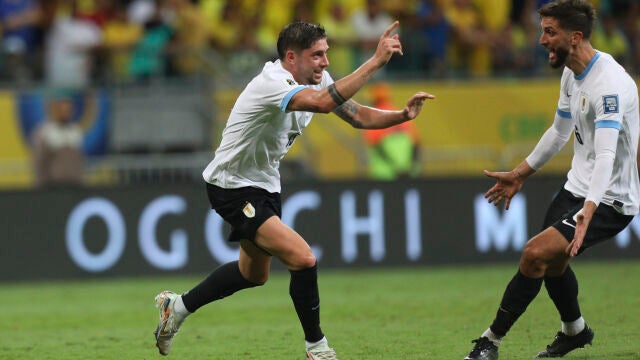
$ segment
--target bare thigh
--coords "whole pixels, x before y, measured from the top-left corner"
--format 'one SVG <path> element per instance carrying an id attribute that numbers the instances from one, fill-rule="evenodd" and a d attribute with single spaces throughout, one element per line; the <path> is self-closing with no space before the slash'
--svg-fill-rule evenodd
<path id="1" fill-rule="evenodd" d="M 306 241 L 296 232 L 281 221 L 277 216 L 272 216 L 259 227 L 255 239 L 255 243 L 247 240 L 242 240 L 240 250 L 239 265 L 240 271 L 244 278 L 254 283 L 263 284 L 268 280 L 272 256 L 274 256 L 279 259 L 286 265 L 289 270 L 303 270 L 314 266 L 316 262 L 315 257 Z"/>
<path id="2" fill-rule="evenodd" d="M 546 275 L 551 276 L 558 276 L 562 274 L 566 268 L 570 259 L 565 250 L 569 243 L 559 231 L 553 227 L 549 227 L 529 240 L 525 246 L 520 261 L 520 270 L 526 276 L 533 278 L 539 278 Z"/>
<path id="3" fill-rule="evenodd" d="M 259 227 L 256 235 L 255 242 L 258 246 L 282 261 L 289 270 L 301 270 L 313 267 L 316 263 L 316 259 L 310 247 L 304 239 L 295 231 L 285 224 L 276 216 L 272 216 Z"/>

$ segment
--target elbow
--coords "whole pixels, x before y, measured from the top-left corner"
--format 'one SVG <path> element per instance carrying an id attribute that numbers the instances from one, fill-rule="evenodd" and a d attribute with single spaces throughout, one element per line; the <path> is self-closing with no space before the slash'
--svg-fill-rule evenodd
<path id="1" fill-rule="evenodd" d="M 317 104 L 318 110 L 317 112 L 322 113 L 329 113 L 333 111 L 340 106 L 330 98 L 324 97 L 319 100 Z"/>
<path id="2" fill-rule="evenodd" d="M 315 102 L 315 104 L 311 107 L 310 111 L 311 111 L 315 113 L 321 113 L 325 114 L 329 113 L 333 111 L 338 107 L 335 102 L 334 103 L 331 99 L 325 100 L 327 99 L 320 99 Z"/>
<path id="3" fill-rule="evenodd" d="M 331 102 L 331 104 L 321 105 L 317 106 L 317 111 L 314 112 L 320 113 L 327 114 L 333 111 L 336 107 L 336 105 L 335 104 Z"/>

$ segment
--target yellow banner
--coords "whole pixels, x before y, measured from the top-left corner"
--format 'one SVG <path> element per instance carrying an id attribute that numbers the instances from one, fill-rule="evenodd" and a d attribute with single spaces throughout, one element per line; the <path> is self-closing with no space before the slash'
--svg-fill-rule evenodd
<path id="1" fill-rule="evenodd" d="M 419 130 L 422 147 L 422 175 L 481 175 L 482 169 L 496 170 L 500 167 L 510 165 L 513 161 L 503 154 L 505 150 L 518 150 L 517 156 L 523 151 L 520 147 L 530 150 L 553 120 L 559 92 L 559 79 L 541 81 L 427 82 L 392 84 L 392 102 L 400 109 L 416 91 L 425 91 L 436 95 L 436 99 L 427 101 L 420 116 L 414 120 Z M 360 152 L 364 149 L 361 131 L 352 128 L 334 115 L 317 114 L 286 159 L 297 158 L 311 163 L 311 167 L 321 176 L 332 178 L 347 178 L 366 175 L 366 160 Z M 366 87 L 354 100 L 363 104 L 371 104 Z M 562 161 L 559 169 L 564 170 L 569 164 Z M 226 114 L 219 114 L 219 119 L 226 119 Z"/>
<path id="2" fill-rule="evenodd" d="M 28 146 L 25 142 L 20 129 L 15 98 L 15 93 L 6 91 L 0 92 L 0 187 L 10 186 L 15 187 L 22 187 L 27 186 L 31 183 L 32 175 L 29 164 L 30 152 Z"/>

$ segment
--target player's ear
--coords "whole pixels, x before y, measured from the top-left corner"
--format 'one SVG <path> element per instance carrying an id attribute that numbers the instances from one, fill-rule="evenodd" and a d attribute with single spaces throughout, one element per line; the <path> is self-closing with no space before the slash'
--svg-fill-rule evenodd
<path id="1" fill-rule="evenodd" d="M 583 37 L 583 33 L 580 31 L 573 31 L 571 34 L 571 44 L 573 45 L 577 45 L 581 42 L 582 42 Z"/>
<path id="2" fill-rule="evenodd" d="M 296 55 L 295 51 L 291 50 L 287 50 L 285 54 L 285 60 L 286 62 L 291 64 L 295 62 Z"/>

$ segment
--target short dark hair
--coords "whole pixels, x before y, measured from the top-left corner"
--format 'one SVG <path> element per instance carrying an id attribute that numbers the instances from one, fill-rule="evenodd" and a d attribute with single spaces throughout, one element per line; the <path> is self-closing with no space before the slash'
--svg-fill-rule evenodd
<path id="1" fill-rule="evenodd" d="M 541 17 L 551 17 L 558 20 L 559 25 L 562 29 L 570 31 L 578 31 L 582 32 L 584 38 L 589 39 L 596 19 L 596 11 L 590 2 L 586 0 L 559 0 L 546 4 L 537 11 Z"/>
<path id="2" fill-rule="evenodd" d="M 287 50 L 293 50 L 297 52 L 310 48 L 315 41 L 327 38 L 327 36 L 324 28 L 320 25 L 303 22 L 293 22 L 284 27 L 278 36 L 277 47 L 278 55 L 280 59 L 284 59 Z"/>

